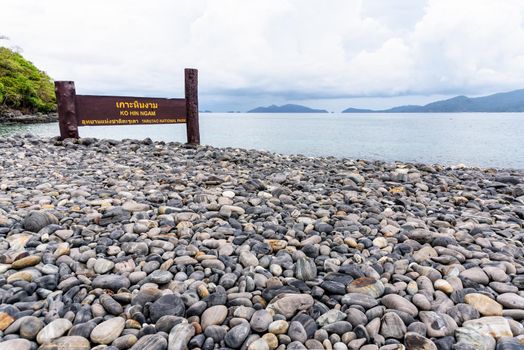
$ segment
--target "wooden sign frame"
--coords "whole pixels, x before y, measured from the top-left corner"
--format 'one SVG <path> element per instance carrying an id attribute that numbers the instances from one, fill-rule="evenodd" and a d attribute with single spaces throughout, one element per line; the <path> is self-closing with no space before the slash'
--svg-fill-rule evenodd
<path id="1" fill-rule="evenodd" d="M 185 99 L 154 98 L 121 96 L 110 96 L 76 95 L 74 81 L 55 81 L 55 90 L 59 117 L 60 139 L 73 138 L 79 138 L 78 128 L 82 126 L 170 124 L 185 123 L 187 132 L 187 143 L 196 145 L 200 144 L 198 101 L 198 69 L 185 68 Z"/>

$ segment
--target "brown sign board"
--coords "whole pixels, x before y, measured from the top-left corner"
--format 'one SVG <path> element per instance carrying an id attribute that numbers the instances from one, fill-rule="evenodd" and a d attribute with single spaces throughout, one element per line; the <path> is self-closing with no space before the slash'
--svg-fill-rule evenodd
<path id="1" fill-rule="evenodd" d="M 76 95 L 76 116 L 79 126 L 117 125 L 158 124 L 169 124 L 186 123 L 186 106 L 185 99 L 152 98 L 132 97 L 102 96 L 80 95 Z"/>
<path id="2" fill-rule="evenodd" d="M 78 127 L 82 126 L 135 125 L 160 124 L 171 124 L 186 123 L 187 140 L 188 144 L 200 144 L 199 118 L 198 111 L 198 70 L 185 68 L 185 98 L 151 98 L 145 97 L 76 95 L 74 81 L 55 81 L 55 88 L 59 119 L 60 139 L 71 138 L 79 138 Z"/>

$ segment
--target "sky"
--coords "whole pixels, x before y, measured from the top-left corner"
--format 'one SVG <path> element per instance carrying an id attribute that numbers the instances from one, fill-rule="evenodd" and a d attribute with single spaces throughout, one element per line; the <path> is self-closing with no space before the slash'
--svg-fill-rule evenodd
<path id="1" fill-rule="evenodd" d="M 524 88 L 524 0 L 183 0 L 0 0 L 0 34 L 10 39 L 0 39 L 0 45 L 18 48 L 23 55 L 56 80 L 74 80 L 78 94 L 92 94 L 176 97 L 183 97 L 183 68 L 198 68 L 200 108 L 214 111 L 247 110 L 261 105 L 295 103 L 337 112 L 348 107 L 367 108 L 386 108 L 401 104 L 424 104 L 437 99 L 460 95 L 476 96 Z"/>

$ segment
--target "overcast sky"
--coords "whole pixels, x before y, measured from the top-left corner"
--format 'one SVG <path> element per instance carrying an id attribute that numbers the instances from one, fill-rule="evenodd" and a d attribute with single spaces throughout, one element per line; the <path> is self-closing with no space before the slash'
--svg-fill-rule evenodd
<path id="1" fill-rule="evenodd" d="M 201 109 L 223 110 L 245 110 L 261 105 L 292 102 L 339 111 L 349 106 L 381 108 L 404 103 L 424 103 L 436 98 L 462 94 L 474 96 L 524 87 L 524 0 L 223 0 L 149 0 L 0 0 L 0 35 L 7 35 L 11 40 L 0 40 L 2 46 L 19 46 L 26 57 L 57 80 L 74 80 L 79 93 L 122 94 L 181 97 L 183 93 L 183 67 L 199 68 Z"/>

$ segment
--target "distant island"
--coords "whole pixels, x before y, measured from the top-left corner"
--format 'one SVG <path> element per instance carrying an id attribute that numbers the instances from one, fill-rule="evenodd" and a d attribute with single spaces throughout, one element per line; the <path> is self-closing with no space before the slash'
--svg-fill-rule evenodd
<path id="1" fill-rule="evenodd" d="M 318 109 L 313 109 L 305 106 L 293 104 L 287 104 L 281 106 L 273 105 L 266 107 L 258 107 L 254 109 L 247 111 L 247 113 L 328 113 L 328 110 Z"/>
<path id="2" fill-rule="evenodd" d="M 384 110 L 377 110 L 350 108 L 346 109 L 341 113 L 433 113 L 462 112 L 524 112 L 524 89 L 495 94 L 483 97 L 471 98 L 464 96 L 458 96 L 450 99 L 433 102 L 422 106 L 418 105 L 408 105 L 395 107 Z"/>

